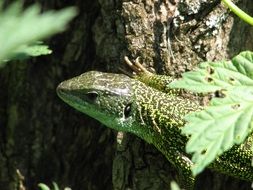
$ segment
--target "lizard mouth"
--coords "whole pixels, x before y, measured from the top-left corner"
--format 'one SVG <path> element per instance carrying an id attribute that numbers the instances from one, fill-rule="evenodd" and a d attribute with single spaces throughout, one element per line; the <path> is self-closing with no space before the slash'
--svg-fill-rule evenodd
<path id="1" fill-rule="evenodd" d="M 72 105 L 74 102 L 79 103 L 81 102 L 81 100 L 74 92 L 73 94 L 73 90 L 70 89 L 68 85 L 67 86 L 68 81 L 64 81 L 62 82 L 57 86 L 56 90 L 57 94 L 62 100 L 68 104 Z"/>
<path id="2" fill-rule="evenodd" d="M 63 87 L 66 85 L 62 84 L 65 82 L 63 82 L 59 84 L 56 89 L 57 95 L 60 97 L 65 94 L 63 93 L 67 90 Z"/>
<path id="3" fill-rule="evenodd" d="M 69 92 L 69 89 L 66 87 L 65 82 L 65 81 L 61 83 L 57 86 L 56 90 L 57 94 L 64 102 L 68 103 L 68 101 L 67 101 L 70 96 L 71 96 Z"/>

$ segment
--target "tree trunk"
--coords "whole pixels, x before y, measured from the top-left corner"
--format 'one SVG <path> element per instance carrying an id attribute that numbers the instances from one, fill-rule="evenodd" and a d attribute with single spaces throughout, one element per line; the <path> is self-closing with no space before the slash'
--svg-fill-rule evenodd
<path id="1" fill-rule="evenodd" d="M 54 0 L 46 1 L 40 0 L 43 10 L 56 9 L 75 4 L 79 9 L 79 15 L 71 24 L 68 31 L 53 38 L 48 42 L 54 51 L 52 55 L 29 60 L 26 62 L 10 63 L 5 68 L 0 70 L 0 176 L 0 190 L 22 190 L 19 186 L 22 181 L 27 190 L 37 189 L 37 184 L 41 182 L 48 184 L 55 180 L 61 187 L 69 186 L 74 190 L 93 190 L 108 189 L 123 190 L 127 189 L 140 190 L 157 190 L 170 189 L 170 182 L 178 178 L 177 172 L 161 153 L 152 146 L 134 136 L 108 129 L 89 117 L 76 111 L 65 104 L 56 96 L 55 89 L 60 82 L 89 70 L 96 70 L 112 72 L 119 72 L 119 68 L 126 68 L 122 57 L 126 55 L 133 59 L 140 57 L 145 67 L 158 73 L 172 75 L 178 78 L 181 73 L 193 69 L 200 61 L 209 60 L 218 60 L 231 57 L 243 50 L 252 50 L 252 27 L 235 17 L 217 0 L 207 1 L 197 0 L 193 2 L 188 0 L 139 0 L 126 1 L 120 0 L 98 0 L 72 1 L 72 4 Z M 197 178 L 196 189 L 215 190 L 246 190 L 251 188 L 249 183 L 207 170 Z M 253 1 L 241 0 L 238 5 L 250 14 L 253 10 Z M 25 178 L 17 175 L 17 168 Z"/>

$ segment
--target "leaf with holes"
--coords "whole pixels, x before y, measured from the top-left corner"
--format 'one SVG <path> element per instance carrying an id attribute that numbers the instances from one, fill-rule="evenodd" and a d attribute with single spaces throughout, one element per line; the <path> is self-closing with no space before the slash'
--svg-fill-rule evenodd
<path id="1" fill-rule="evenodd" d="M 213 92 L 219 90 L 226 89 L 230 89 L 236 86 L 245 86 L 243 87 L 253 86 L 253 52 L 246 51 L 241 53 L 235 57 L 231 61 L 209 62 L 204 62 L 200 64 L 196 70 L 184 73 L 182 79 L 173 82 L 168 85 L 172 88 L 183 88 L 195 92 L 202 92 L 204 93 L 209 92 Z"/>
<path id="2" fill-rule="evenodd" d="M 194 153 L 192 160 L 195 163 L 192 169 L 194 175 L 197 175 L 199 173 L 219 155 L 228 150 L 235 144 L 241 144 L 252 131 L 253 103 L 253 88 L 235 87 L 234 89 L 225 93 L 225 98 L 214 98 L 210 103 L 210 105 L 203 110 L 199 112 L 192 113 L 186 116 L 187 125 L 183 129 L 183 133 L 187 135 L 192 135 L 186 146 L 187 153 Z"/>
<path id="3" fill-rule="evenodd" d="M 189 153 L 193 153 L 192 161 L 194 162 L 194 166 L 192 169 L 194 175 L 196 175 L 200 172 L 220 155 L 231 148 L 235 144 L 241 144 L 252 131 L 253 103 L 253 53 L 248 51 L 241 53 L 233 58 L 231 61 L 209 62 L 201 63 L 197 70 L 185 73 L 182 79 L 173 83 L 171 86 L 174 87 L 184 88 L 196 92 L 210 92 L 220 90 L 224 96 L 223 98 L 215 98 L 211 100 L 209 106 L 205 107 L 202 111 L 189 114 L 185 117 L 187 122 L 182 131 L 185 134 L 191 136 L 186 146 L 186 151 Z"/>

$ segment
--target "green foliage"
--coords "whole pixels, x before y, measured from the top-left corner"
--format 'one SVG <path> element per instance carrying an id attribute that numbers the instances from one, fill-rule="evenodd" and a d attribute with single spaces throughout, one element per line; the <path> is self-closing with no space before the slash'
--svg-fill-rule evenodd
<path id="1" fill-rule="evenodd" d="M 189 153 L 193 153 L 192 161 L 195 163 L 192 169 L 194 176 L 199 173 L 218 156 L 222 154 L 224 151 L 228 150 L 235 144 L 239 144 L 243 143 L 245 139 L 253 130 L 252 122 L 253 112 L 253 53 L 247 51 L 239 54 L 230 61 L 212 62 L 205 62 L 200 64 L 196 71 L 184 73 L 182 79 L 172 83 L 170 87 L 178 88 L 182 88 L 196 92 L 210 92 L 219 91 L 222 97 L 217 97 L 212 99 L 207 107 L 206 107 L 201 111 L 188 114 L 185 118 L 187 122 L 182 132 L 187 135 L 191 135 L 186 147 L 186 151 Z"/>
<path id="2" fill-rule="evenodd" d="M 171 189 L 172 190 L 180 190 L 180 189 L 177 183 L 173 181 L 172 181 L 170 185 Z"/>
<path id="3" fill-rule="evenodd" d="M 76 10 L 73 8 L 67 8 L 63 10 L 59 11 L 48 11 L 40 15 L 40 7 L 37 5 L 33 5 L 22 12 L 22 7 L 20 3 L 15 3 L 11 5 L 5 10 L 1 7 L 0 11 L 0 66 L 3 65 L 4 61 L 11 58 L 21 54 L 25 55 L 36 56 L 49 53 L 49 51 L 46 46 L 31 45 L 37 41 L 50 36 L 54 34 L 62 31 L 66 28 L 66 24 L 76 15 Z"/>
<path id="4" fill-rule="evenodd" d="M 16 60 L 16 59 L 20 60 L 28 58 L 32 56 L 34 57 L 36 56 L 47 55 L 52 53 L 52 49 L 51 51 L 47 45 L 37 44 L 38 45 L 34 44 L 36 45 L 28 45 L 30 46 L 25 45 L 20 48 L 20 51 L 16 51 L 15 54 L 14 52 L 11 58 L 12 60 Z"/>
<path id="5" fill-rule="evenodd" d="M 46 184 L 40 183 L 38 185 L 41 190 L 50 190 L 50 189 Z M 53 182 L 53 189 L 51 190 L 59 190 L 59 185 L 58 187 L 57 183 Z"/>
<path id="6" fill-rule="evenodd" d="M 246 51 L 233 58 L 231 61 L 207 62 L 201 63 L 195 71 L 187 72 L 183 74 L 183 80 L 176 81 L 170 84 L 170 87 L 175 88 L 183 88 L 195 92 L 203 93 L 210 92 L 214 92 L 220 90 L 231 90 L 237 87 L 243 87 L 247 88 L 253 86 L 253 57 L 251 52 Z"/>
<path id="7" fill-rule="evenodd" d="M 50 190 L 50 188 L 46 185 L 42 183 L 39 183 L 38 185 L 41 190 Z"/>

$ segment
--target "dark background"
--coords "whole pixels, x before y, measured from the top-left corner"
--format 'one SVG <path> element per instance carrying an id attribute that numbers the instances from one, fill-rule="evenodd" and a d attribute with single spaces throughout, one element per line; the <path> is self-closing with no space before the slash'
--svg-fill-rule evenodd
<path id="1" fill-rule="evenodd" d="M 22 190 L 18 187 L 19 179 L 16 172 L 17 168 L 25 178 L 24 183 L 26 189 L 38 189 L 36 184 L 41 183 L 51 184 L 53 180 L 58 183 L 61 188 L 68 186 L 75 190 L 107 190 L 115 189 L 158 190 L 169 189 L 170 180 L 177 180 L 177 173 L 166 159 L 152 146 L 129 134 L 124 134 L 122 144 L 117 144 L 116 140 L 117 132 L 106 128 L 96 121 L 74 110 L 59 99 L 56 94 L 55 89 L 60 82 L 89 70 L 96 70 L 112 72 L 119 72 L 119 67 L 124 67 L 123 56 L 127 55 L 131 58 L 141 57 L 147 68 L 152 69 L 159 73 L 179 76 L 183 72 L 191 69 L 201 60 L 219 60 L 223 58 L 229 58 L 243 50 L 252 50 L 252 28 L 232 15 L 219 1 L 212 1 L 198 5 L 199 1 L 188 3 L 184 1 L 179 4 L 165 0 L 161 1 L 143 0 L 83 0 L 68 1 L 58 0 L 44 1 L 40 0 L 34 1 L 25 0 L 26 6 L 35 2 L 40 3 L 43 10 L 56 9 L 74 5 L 79 8 L 79 14 L 71 23 L 67 31 L 53 37 L 46 42 L 53 51 L 52 55 L 33 58 L 26 61 L 10 63 L 0 71 L 0 190 Z M 250 183 L 225 176 L 208 170 L 199 176 L 196 189 L 205 190 L 250 189 Z M 253 2 L 249 0 L 241 0 L 238 5 L 249 13 L 253 12 Z M 180 13 L 183 19 L 174 18 L 176 8 L 180 8 Z M 208 21 L 215 21 L 216 25 L 212 27 Z"/>

